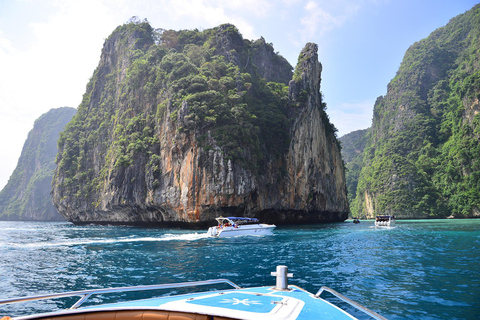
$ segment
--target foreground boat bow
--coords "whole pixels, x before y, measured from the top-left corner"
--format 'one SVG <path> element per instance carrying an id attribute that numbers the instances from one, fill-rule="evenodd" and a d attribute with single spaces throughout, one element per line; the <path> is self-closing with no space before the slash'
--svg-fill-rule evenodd
<path id="1" fill-rule="evenodd" d="M 277 266 L 277 272 L 271 274 L 277 276 L 276 287 L 264 287 L 242 288 L 228 280 L 224 279 L 157 285 L 79 291 L 30 297 L 1 300 L 0 305 L 20 302 L 58 298 L 80 296 L 79 300 L 68 309 L 49 313 L 26 316 L 14 318 L 21 320 L 33 319 L 38 320 L 125 320 L 129 319 L 144 320 L 217 320 L 240 319 L 340 319 L 356 319 L 353 315 L 320 297 L 323 292 L 328 292 L 373 318 L 383 320 L 385 318 L 349 299 L 329 288 L 323 287 L 314 295 L 294 285 L 288 285 L 287 277 L 291 276 L 285 266 Z M 198 292 L 179 295 L 157 297 L 148 299 L 127 301 L 110 304 L 83 306 L 86 301 L 93 295 L 121 292 L 166 289 L 209 285 L 224 284 L 230 285 L 234 289 Z"/>

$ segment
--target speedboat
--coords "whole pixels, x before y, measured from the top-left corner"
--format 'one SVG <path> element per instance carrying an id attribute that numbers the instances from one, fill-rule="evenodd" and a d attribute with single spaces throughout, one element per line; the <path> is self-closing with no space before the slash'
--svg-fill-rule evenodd
<path id="1" fill-rule="evenodd" d="M 46 304 L 42 308 L 51 305 L 52 299 L 61 298 L 68 298 L 73 304 L 69 309 L 16 317 L 12 319 L 17 320 L 128 320 L 132 319 L 143 320 L 222 320 L 245 319 L 279 320 L 296 319 L 302 320 L 315 319 L 328 319 L 347 320 L 358 319 L 351 313 L 359 310 L 374 319 L 386 320 L 386 318 L 331 289 L 327 287 L 321 287 L 315 295 L 295 285 L 288 285 L 287 278 L 292 276 L 286 266 L 277 266 L 276 271 L 271 273 L 276 279 L 276 286 L 242 288 L 229 280 L 223 279 L 143 286 L 88 290 L 0 300 L 0 305 L 41 300 L 45 300 Z M 180 288 L 198 291 L 174 295 L 164 292 L 162 295 L 140 300 L 128 300 L 124 297 L 126 292 L 169 289 L 178 291 Z M 107 295 L 112 293 L 122 297 L 120 302 L 104 304 L 100 301 Z M 229 286 L 229 289 L 199 291 L 201 286 L 208 286 L 217 285 Z M 320 296 L 326 292 L 333 297 L 330 302 Z M 81 297 L 77 302 L 72 297 Z M 96 298 L 88 300 L 92 295 Z"/>
<path id="2" fill-rule="evenodd" d="M 273 229 L 277 226 L 270 224 L 266 224 L 260 223 L 257 218 L 233 217 L 220 217 L 216 218 L 219 226 L 215 226 L 208 228 L 207 235 L 211 237 L 230 237 L 246 235 L 267 235 L 272 234 Z"/>
<path id="3" fill-rule="evenodd" d="M 375 222 L 375 226 L 383 226 L 390 227 L 395 225 L 395 216 L 391 215 L 378 215 L 380 216 L 376 216 Z"/>

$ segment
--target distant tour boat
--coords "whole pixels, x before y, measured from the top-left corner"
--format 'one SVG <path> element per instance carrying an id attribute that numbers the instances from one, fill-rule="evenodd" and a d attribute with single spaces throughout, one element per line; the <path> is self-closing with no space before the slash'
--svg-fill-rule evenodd
<path id="1" fill-rule="evenodd" d="M 383 226 L 390 227 L 395 225 L 395 216 L 391 215 L 379 215 L 381 216 L 376 216 L 375 222 L 375 226 Z"/>
<path id="2" fill-rule="evenodd" d="M 354 218 L 353 221 L 353 223 L 357 224 L 361 222 L 360 221 L 358 218 Z"/>
<path id="3" fill-rule="evenodd" d="M 231 237 L 243 235 L 267 235 L 272 234 L 273 229 L 277 226 L 270 224 L 266 224 L 260 223 L 257 218 L 233 217 L 220 217 L 216 218 L 219 226 L 215 226 L 208 228 L 207 235 L 211 237 Z"/>

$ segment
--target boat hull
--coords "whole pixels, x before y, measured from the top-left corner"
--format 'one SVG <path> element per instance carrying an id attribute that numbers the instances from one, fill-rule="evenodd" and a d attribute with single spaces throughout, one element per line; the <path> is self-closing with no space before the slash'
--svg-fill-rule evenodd
<path id="1" fill-rule="evenodd" d="M 257 235 L 261 236 L 266 235 L 271 235 L 276 226 L 267 224 L 255 224 L 251 225 L 246 225 L 235 227 L 230 226 L 226 227 L 210 227 L 206 233 L 211 237 L 232 237 L 250 235 Z"/>
<path id="2" fill-rule="evenodd" d="M 378 227 L 391 227 L 395 226 L 395 220 L 390 220 L 388 221 L 375 221 L 375 226 Z"/>

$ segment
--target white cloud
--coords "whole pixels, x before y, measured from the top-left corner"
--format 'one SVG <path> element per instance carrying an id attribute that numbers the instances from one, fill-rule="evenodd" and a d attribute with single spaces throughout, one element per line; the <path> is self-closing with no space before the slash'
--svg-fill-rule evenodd
<path id="1" fill-rule="evenodd" d="M 269 14 L 274 5 L 273 6 L 272 1 L 264 0 L 231 0 L 227 1 L 221 0 L 211 1 L 216 6 L 225 6 L 231 10 L 244 11 L 249 13 L 252 15 L 259 17 L 263 17 Z"/>
<path id="2" fill-rule="evenodd" d="M 88 81 L 98 63 L 104 39 L 117 25 L 108 9 L 99 2 L 91 0 L 77 1 L 66 0 L 62 1 L 51 1 L 47 4 L 54 9 L 42 23 L 26 23 L 29 45 L 25 46 L 22 42 L 10 42 L 4 32 L 9 32 L 9 37 L 14 36 L 13 31 L 6 29 L 0 32 L 0 113 L 0 159 L 2 167 L 0 174 L 0 189 L 2 188 L 15 167 L 23 145 L 28 133 L 33 127 L 33 122 L 41 115 L 51 109 L 65 106 L 78 107 Z"/>
<path id="3" fill-rule="evenodd" d="M 355 103 L 343 103 L 333 106 L 328 106 L 327 113 L 329 116 L 330 120 L 338 130 L 337 136 L 339 137 L 356 130 L 365 129 L 371 126 L 374 102 L 373 100 L 366 100 Z"/>
<path id="4" fill-rule="evenodd" d="M 233 1 L 202 1 L 178 0 L 176 1 L 167 1 L 158 3 L 163 7 L 159 10 L 169 13 L 163 17 L 167 21 L 158 21 L 159 25 L 154 27 L 179 29 L 190 28 L 197 28 L 201 27 L 208 28 L 217 26 L 226 23 L 232 23 L 238 28 L 245 38 L 253 38 L 257 37 L 253 26 L 245 17 L 250 16 L 244 11 L 254 5 L 256 9 L 248 12 L 258 17 L 263 15 L 268 12 L 269 5 L 268 1 L 257 1 L 251 0 L 241 1 L 237 0 Z M 156 17 L 147 19 L 156 22 Z"/>
<path id="5" fill-rule="evenodd" d="M 0 57 L 2 57 L 5 55 L 10 55 L 15 53 L 15 49 L 11 41 L 5 37 L 2 31 L 0 29 Z"/>
<path id="6" fill-rule="evenodd" d="M 342 24 L 344 17 L 335 17 L 331 14 L 320 7 L 317 3 L 313 1 L 309 1 L 304 7 L 306 14 L 301 20 L 301 24 L 305 26 L 304 30 L 307 35 L 312 36 L 316 33 L 322 34 L 326 31 Z"/>
<path id="7" fill-rule="evenodd" d="M 309 41 L 313 38 L 317 38 L 325 33 L 341 26 L 349 19 L 357 13 L 360 8 L 359 4 L 348 1 L 319 1 L 309 0 L 304 7 L 304 16 L 300 19 L 300 23 L 303 27 L 299 31 L 301 42 L 305 42 Z"/>

